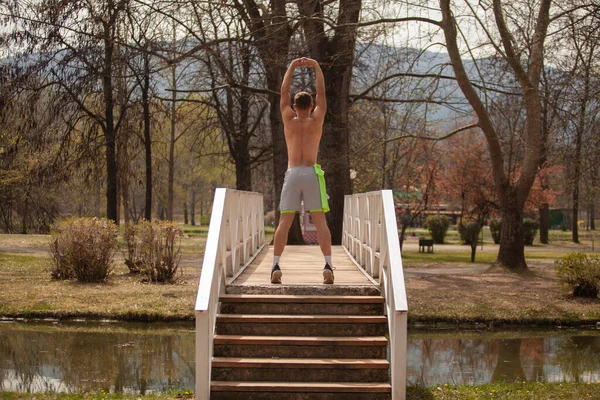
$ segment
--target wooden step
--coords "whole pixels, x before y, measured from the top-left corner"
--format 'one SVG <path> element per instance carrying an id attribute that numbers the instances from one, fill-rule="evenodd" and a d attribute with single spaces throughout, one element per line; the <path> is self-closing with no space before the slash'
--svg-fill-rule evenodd
<path id="1" fill-rule="evenodd" d="M 225 294 L 220 297 L 220 301 L 224 302 L 239 303 L 257 302 L 262 303 L 315 303 L 346 304 L 350 303 L 373 304 L 383 304 L 386 300 L 381 296 L 334 296 L 312 295 L 265 295 L 243 294 Z"/>
<path id="2" fill-rule="evenodd" d="M 297 358 L 301 357 L 312 358 L 320 357 L 337 358 L 386 358 L 386 353 L 388 342 L 385 336 L 348 336 L 344 337 L 332 336 L 259 336 L 237 335 L 214 335 L 214 356 L 219 357 L 276 357 L 287 358 L 292 357 Z"/>
<path id="3" fill-rule="evenodd" d="M 219 381 L 268 381 L 277 382 L 284 381 L 309 382 L 389 382 L 389 363 L 384 359 L 321 359 L 306 358 L 302 359 L 294 358 L 238 358 L 214 357 L 212 363 L 212 379 Z"/>
<path id="4" fill-rule="evenodd" d="M 364 369 L 368 368 L 379 369 L 388 369 L 389 365 L 388 361 L 384 359 L 343 359 L 313 358 L 309 359 L 303 358 L 244 358 L 222 357 L 213 357 L 212 362 L 213 366 L 221 368 L 227 367 L 248 368 L 274 368 L 278 369 L 283 368 L 309 368 L 332 369 L 336 368 L 353 369 Z"/>
<path id="5" fill-rule="evenodd" d="M 332 285 L 275 285 L 271 284 L 257 285 L 240 285 L 232 284 L 226 286 L 226 293 L 231 294 L 249 294 L 272 295 L 312 295 L 335 296 L 381 296 L 381 292 L 378 286 L 374 285 L 340 285 L 336 284 Z"/>
<path id="6" fill-rule="evenodd" d="M 385 316 L 372 316 L 350 315 L 261 315 L 243 314 L 239 315 L 225 314 L 217 314 L 217 322 L 230 323 L 238 322 L 239 323 L 287 323 L 291 322 L 299 324 L 315 323 L 336 324 L 354 323 L 359 324 L 384 324 L 388 321 Z"/>
<path id="7" fill-rule="evenodd" d="M 261 314 L 284 315 L 318 314 L 323 315 L 383 315 L 384 298 L 380 296 L 328 296 L 280 295 L 260 295 L 231 294 L 221 296 L 221 314 Z"/>
<path id="8" fill-rule="evenodd" d="M 320 392 L 341 393 L 369 392 L 374 393 L 390 393 L 391 389 L 390 385 L 386 383 L 361 383 L 347 382 L 343 383 L 317 382 L 235 382 L 213 381 L 210 388 L 214 391 L 250 391 L 261 392 L 265 391 L 276 392 L 295 392 L 316 393 Z"/>
<path id="9" fill-rule="evenodd" d="M 216 333 L 227 335 L 258 335 L 273 336 L 277 335 L 298 336 L 384 336 L 387 332 L 387 320 L 385 316 L 337 315 L 285 315 L 217 314 L 217 320 Z"/>
<path id="10" fill-rule="evenodd" d="M 391 395 L 391 386 L 387 383 L 366 383 L 344 382 L 340 383 L 314 382 L 234 382 L 212 381 L 211 386 L 211 400 L 293 400 L 375 400 L 389 400 Z"/>

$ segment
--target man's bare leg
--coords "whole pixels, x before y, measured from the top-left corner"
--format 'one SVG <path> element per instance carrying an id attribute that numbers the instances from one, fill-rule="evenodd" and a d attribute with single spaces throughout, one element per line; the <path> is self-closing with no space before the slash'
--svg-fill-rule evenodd
<path id="1" fill-rule="evenodd" d="M 274 236 L 274 256 L 271 275 L 271 283 L 281 283 L 282 272 L 279 268 L 279 259 L 287 243 L 289 230 L 294 220 L 295 213 L 290 212 L 286 213 L 281 213 L 279 223 Z"/>
<path id="2" fill-rule="evenodd" d="M 331 235 L 326 220 L 324 212 L 311 212 L 311 216 L 317 230 L 317 236 L 320 248 L 325 258 L 325 267 L 323 271 L 324 283 L 328 284 L 332 284 L 334 280 L 332 260 L 331 259 Z"/>

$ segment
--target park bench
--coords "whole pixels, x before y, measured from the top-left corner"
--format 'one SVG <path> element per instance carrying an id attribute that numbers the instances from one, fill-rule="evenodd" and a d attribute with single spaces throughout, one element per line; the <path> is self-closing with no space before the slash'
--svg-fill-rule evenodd
<path id="1" fill-rule="evenodd" d="M 431 239 L 421 239 L 423 238 L 419 239 L 419 252 L 425 252 L 425 247 L 427 247 L 427 252 L 432 252 L 433 254 L 433 240 Z"/>

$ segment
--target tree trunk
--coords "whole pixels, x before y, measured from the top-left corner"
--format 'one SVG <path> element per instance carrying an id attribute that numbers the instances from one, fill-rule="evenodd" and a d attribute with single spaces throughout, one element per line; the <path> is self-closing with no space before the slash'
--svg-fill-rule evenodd
<path id="1" fill-rule="evenodd" d="M 188 215 L 187 202 L 184 201 L 183 204 L 184 220 L 184 224 L 187 225 L 188 223 Z"/>
<path id="2" fill-rule="evenodd" d="M 117 181 L 118 171 L 116 155 L 116 137 L 114 115 L 113 82 L 112 80 L 114 43 L 106 26 L 104 34 L 104 68 L 102 80 L 105 111 L 105 124 L 104 131 L 106 147 L 107 188 L 106 190 L 107 206 L 107 219 L 112 220 L 118 225 L 119 224 L 117 212 L 118 197 L 117 192 Z"/>
<path id="3" fill-rule="evenodd" d="M 540 242 L 543 244 L 549 244 L 549 231 L 550 213 L 549 204 L 545 204 L 539 209 L 540 221 Z"/>
<path id="4" fill-rule="evenodd" d="M 348 138 L 348 102 L 343 98 L 344 94 L 337 95 L 335 89 L 340 87 L 341 79 L 336 79 L 335 75 L 328 74 L 328 108 L 321 145 L 321 163 L 325 172 L 327 190 L 330 196 L 329 203 L 330 209 L 329 220 L 332 244 L 337 245 L 341 244 L 345 195 L 350 193 Z"/>
<path id="5" fill-rule="evenodd" d="M 595 202 L 591 202 L 589 208 L 590 224 L 589 222 L 590 230 L 596 230 L 595 225 Z"/>
<path id="6" fill-rule="evenodd" d="M 152 149 L 150 123 L 151 123 L 149 95 L 150 83 L 149 56 L 144 54 L 144 72 L 142 90 L 143 120 L 143 131 L 145 154 L 145 197 L 144 218 L 147 222 L 152 220 Z"/>
<path id="7" fill-rule="evenodd" d="M 249 151 L 248 144 L 245 140 L 241 140 L 235 143 L 236 151 L 235 161 L 236 179 L 236 189 L 244 191 L 252 191 L 251 158 Z"/>
<path id="8" fill-rule="evenodd" d="M 126 224 L 130 222 L 131 216 L 130 218 L 129 207 L 130 207 L 129 202 L 129 191 L 128 178 L 126 174 L 122 173 L 121 180 L 121 188 L 122 208 L 123 212 L 122 213 L 124 221 Z"/>
<path id="9" fill-rule="evenodd" d="M 502 197 L 501 218 L 502 221 L 500 247 L 496 264 L 504 266 L 516 271 L 522 271 L 527 269 L 524 253 L 524 237 L 522 208 L 517 203 L 516 196 L 510 193 Z"/>
<path id="10" fill-rule="evenodd" d="M 196 225 L 195 218 L 196 198 L 196 193 L 194 189 L 193 188 L 191 195 L 190 213 L 191 225 L 194 226 Z"/>
<path id="11" fill-rule="evenodd" d="M 570 161 L 574 164 L 573 189 L 572 194 L 572 218 L 573 222 L 572 229 L 572 241 L 575 243 L 579 243 L 578 227 L 579 207 L 580 188 L 581 166 L 581 156 L 582 138 L 583 134 L 581 129 L 577 129 L 576 146 L 574 159 Z"/>
<path id="12" fill-rule="evenodd" d="M 23 234 L 27 234 L 27 221 L 29 214 L 29 192 L 28 190 L 25 194 L 23 211 L 22 220 L 22 226 L 21 233 Z"/>
<path id="13" fill-rule="evenodd" d="M 106 217 L 118 224 L 117 215 L 117 205 L 118 201 L 117 192 L 117 171 L 115 135 L 114 125 L 112 96 L 106 92 L 112 92 L 112 86 L 110 83 L 110 78 L 105 79 L 104 89 L 105 97 L 106 121 L 105 133 L 106 149 L 107 186 L 106 192 L 107 204 L 107 210 Z"/>
<path id="14" fill-rule="evenodd" d="M 168 170 L 168 184 L 167 205 L 166 216 L 167 220 L 172 221 L 173 219 L 174 195 L 174 158 L 176 135 L 176 126 L 177 98 L 176 91 L 177 87 L 176 76 L 176 69 L 175 65 L 172 69 L 172 84 L 173 88 L 171 102 L 171 117 L 170 136 L 169 147 Z"/>

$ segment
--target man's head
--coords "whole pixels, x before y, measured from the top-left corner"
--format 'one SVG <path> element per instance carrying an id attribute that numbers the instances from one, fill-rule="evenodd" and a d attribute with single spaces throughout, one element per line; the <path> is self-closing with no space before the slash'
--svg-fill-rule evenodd
<path id="1" fill-rule="evenodd" d="M 312 100 L 312 96 L 309 93 L 305 92 L 298 92 L 294 97 L 294 108 L 297 110 L 309 110 L 311 109 L 313 104 Z"/>

